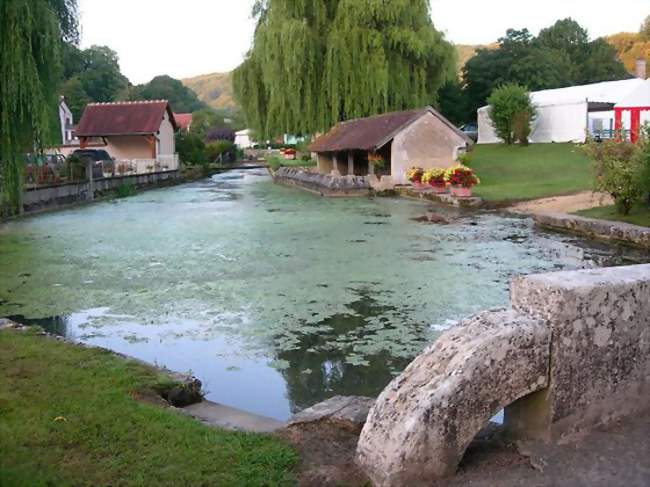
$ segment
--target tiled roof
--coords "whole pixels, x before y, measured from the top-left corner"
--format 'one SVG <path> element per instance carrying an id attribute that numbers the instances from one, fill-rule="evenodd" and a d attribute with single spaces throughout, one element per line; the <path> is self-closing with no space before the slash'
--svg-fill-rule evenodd
<path id="1" fill-rule="evenodd" d="M 445 124 L 464 138 L 468 140 L 464 134 L 433 108 L 427 108 L 390 113 L 342 122 L 333 127 L 329 132 L 317 138 L 310 146 L 311 152 L 329 152 L 353 150 L 361 150 L 368 151 L 377 150 L 395 137 L 400 130 L 425 114 L 430 113 L 442 120 Z"/>
<path id="2" fill-rule="evenodd" d="M 187 130 L 191 123 L 193 117 L 191 113 L 174 113 L 174 117 L 179 128 L 179 129 L 183 130 Z"/>
<path id="3" fill-rule="evenodd" d="M 166 110 L 174 128 L 178 128 L 168 102 L 164 100 L 148 101 L 117 102 L 109 103 L 92 103 L 87 105 L 76 130 L 75 135 L 79 137 L 92 137 L 118 135 L 154 134 L 158 132 Z"/>

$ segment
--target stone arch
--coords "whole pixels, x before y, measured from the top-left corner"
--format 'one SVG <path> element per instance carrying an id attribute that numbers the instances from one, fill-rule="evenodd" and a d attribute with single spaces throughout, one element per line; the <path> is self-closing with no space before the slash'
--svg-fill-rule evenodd
<path id="1" fill-rule="evenodd" d="M 377 486 L 424 485 L 432 479 L 453 475 L 468 445 L 479 431 L 502 409 L 523 397 L 548 386 L 550 332 L 546 323 L 511 310 L 482 313 L 443 334 L 438 340 L 411 363 L 407 369 L 382 392 L 370 413 L 358 443 L 358 461 Z"/>

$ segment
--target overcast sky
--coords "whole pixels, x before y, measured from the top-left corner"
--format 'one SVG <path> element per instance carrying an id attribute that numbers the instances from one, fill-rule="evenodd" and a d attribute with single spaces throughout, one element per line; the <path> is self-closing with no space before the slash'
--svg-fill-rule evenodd
<path id="1" fill-rule="evenodd" d="M 229 71 L 240 63 L 249 47 L 252 37 L 253 23 L 249 16 L 253 0 L 80 0 L 83 48 L 94 44 L 107 45 L 119 53 L 121 69 L 133 83 L 142 83 L 161 73 L 180 78 L 215 72 Z M 432 0 L 433 19 L 437 29 L 445 32 L 449 40 L 462 44 L 482 44 L 496 41 L 510 27 L 520 28 L 527 27 L 536 34 L 540 28 L 550 25 L 559 18 L 572 17 L 589 30 L 593 37 L 625 31 L 637 31 L 645 16 L 650 14 L 650 0 Z"/>

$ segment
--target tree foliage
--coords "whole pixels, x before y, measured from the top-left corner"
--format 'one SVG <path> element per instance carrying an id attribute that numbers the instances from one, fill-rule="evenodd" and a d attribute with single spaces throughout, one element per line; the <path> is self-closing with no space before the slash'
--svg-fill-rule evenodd
<path id="1" fill-rule="evenodd" d="M 603 39 L 590 40 L 587 31 L 571 18 L 558 21 L 553 25 L 540 31 L 536 38 L 527 29 L 519 30 L 509 29 L 504 37 L 499 40 L 498 49 L 479 49 L 474 57 L 467 62 L 463 70 L 463 75 L 470 111 L 474 111 L 485 103 L 487 98 L 495 88 L 505 83 L 515 83 L 526 86 L 532 90 L 550 89 L 589 83 L 622 79 L 629 77 L 624 65 L 618 60 L 616 49 Z"/>
<path id="2" fill-rule="evenodd" d="M 254 7 L 257 23 L 253 44 L 243 65 L 235 71 L 233 79 L 236 97 L 243 109 L 249 125 L 264 139 L 284 133 L 306 134 L 325 130 L 338 121 L 393 110 L 410 108 L 435 102 L 438 89 L 454 74 L 454 51 L 432 24 L 427 0 L 392 0 L 258 0 Z"/>
<path id="3" fill-rule="evenodd" d="M 206 107 L 205 103 L 201 102 L 195 93 L 178 80 L 166 75 L 162 75 L 154 78 L 149 82 L 145 84 L 136 86 L 130 88 L 125 98 L 131 100 L 155 100 L 164 99 L 169 101 L 172 108 L 176 113 L 191 113 L 202 109 Z"/>
<path id="4" fill-rule="evenodd" d="M 527 145 L 530 132 L 530 126 L 535 114 L 535 110 L 531 102 L 529 94 L 525 87 L 515 84 L 506 84 L 495 89 L 488 100 L 490 107 L 490 117 L 494 126 L 496 133 L 506 144 L 510 145 L 518 142 L 523 145 Z"/>
<path id="5" fill-rule="evenodd" d="M 56 92 L 62 77 L 61 46 L 64 39 L 75 41 L 78 37 L 76 0 L 1 0 L 0 5 L 0 84 L 0 172 L 2 187 L 2 199 L 10 211 L 16 211 L 21 199 L 23 154 L 42 144 L 51 130 L 52 113 L 55 113 L 58 100 Z"/>

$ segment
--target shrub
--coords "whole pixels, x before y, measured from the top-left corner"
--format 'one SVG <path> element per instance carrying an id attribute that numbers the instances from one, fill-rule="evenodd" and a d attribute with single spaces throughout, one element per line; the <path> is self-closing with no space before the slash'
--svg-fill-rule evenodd
<path id="1" fill-rule="evenodd" d="M 614 198 L 618 213 L 628 215 L 634 204 L 640 200 L 643 194 L 643 190 L 640 181 L 643 170 L 641 153 L 640 147 L 626 141 L 606 140 L 601 142 L 589 141 L 585 146 L 585 152 L 593 159 L 596 174 L 595 185 L 596 190 L 610 194 Z"/>
<path id="2" fill-rule="evenodd" d="M 176 149 L 181 160 L 184 163 L 188 165 L 206 164 L 208 162 L 205 153 L 206 147 L 202 139 L 197 134 L 183 132 L 181 131 L 176 136 Z"/>
<path id="3" fill-rule="evenodd" d="M 525 87 L 515 84 L 507 84 L 496 88 L 488 99 L 490 115 L 491 120 L 497 134 L 506 144 L 511 145 L 518 142 L 525 146 L 528 142 L 528 137 L 530 133 L 530 127 L 535 115 L 535 110 L 531 102 L 529 94 Z"/>
<path id="4" fill-rule="evenodd" d="M 637 183 L 641 192 L 645 198 L 646 204 L 650 205 L 650 123 L 646 123 L 642 130 L 642 135 L 640 145 L 639 144 L 640 149 L 637 154 L 637 162 L 639 166 L 639 175 Z"/>
<path id="5" fill-rule="evenodd" d="M 206 155 L 209 162 L 214 162 L 219 159 L 224 159 L 224 155 L 229 155 L 230 153 L 235 151 L 235 146 L 233 142 L 229 140 L 217 140 L 217 141 L 208 143 L 206 146 Z"/>
<path id="6" fill-rule="evenodd" d="M 136 195 L 137 193 L 137 189 L 135 183 L 131 181 L 125 182 L 116 187 L 116 193 L 118 198 L 124 198 Z"/>

